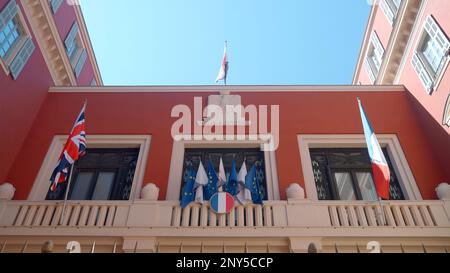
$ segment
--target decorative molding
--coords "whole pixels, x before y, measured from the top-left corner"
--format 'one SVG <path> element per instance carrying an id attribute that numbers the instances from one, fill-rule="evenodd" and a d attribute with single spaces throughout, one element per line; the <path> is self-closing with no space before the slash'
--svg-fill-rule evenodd
<path id="1" fill-rule="evenodd" d="M 64 86 L 76 86 L 77 82 L 68 58 L 65 49 L 58 32 L 48 0 L 20 0 L 37 41 L 37 43 L 43 55 L 52 77 L 55 85 Z"/>
<path id="2" fill-rule="evenodd" d="M 184 86 L 127 86 L 75 87 L 50 87 L 49 92 L 52 93 L 184 93 L 188 92 L 197 93 L 221 93 L 225 90 L 230 94 L 231 92 L 236 93 L 271 92 L 273 93 L 294 92 L 335 92 L 339 93 L 344 92 L 405 92 L 405 87 L 396 85 L 389 86 L 355 85 L 324 85 L 322 86 L 318 85 L 314 86 L 306 85 L 230 85 L 226 86 L 212 85 L 186 85 Z"/>
<path id="3" fill-rule="evenodd" d="M 311 160 L 310 151 L 311 148 L 356 148 L 367 147 L 365 137 L 362 135 L 298 135 L 298 142 L 304 179 L 305 188 L 307 195 L 307 199 L 314 201 L 318 200 Z M 406 199 L 411 200 L 422 200 L 421 194 L 417 185 L 414 177 L 404 154 L 398 139 L 396 135 L 390 134 L 382 134 L 377 136 L 381 146 L 386 147 L 395 171 L 400 182 L 401 187 Z"/>

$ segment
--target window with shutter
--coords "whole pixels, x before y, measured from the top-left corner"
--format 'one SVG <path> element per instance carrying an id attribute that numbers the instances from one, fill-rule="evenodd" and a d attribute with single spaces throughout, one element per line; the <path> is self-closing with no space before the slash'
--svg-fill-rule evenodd
<path id="1" fill-rule="evenodd" d="M 63 2 L 63 0 L 49 0 L 49 2 L 51 9 L 54 15 L 57 12 Z"/>
<path id="2" fill-rule="evenodd" d="M 74 73 L 76 77 L 79 77 L 86 61 L 87 57 L 87 53 L 85 48 L 84 48 L 79 29 L 77 22 L 75 22 L 72 27 L 67 36 L 64 42 L 65 44 L 67 55 L 71 64 Z"/>
<path id="3" fill-rule="evenodd" d="M 15 0 L 11 0 L 0 12 L 0 66 L 4 69 L 6 73 L 12 75 L 13 79 L 17 79 L 35 49 L 25 22 L 20 10 Z"/>
<path id="4" fill-rule="evenodd" d="M 380 3 L 380 7 L 387 18 L 391 25 L 393 25 L 398 15 L 400 7 L 402 0 L 382 0 Z"/>
<path id="5" fill-rule="evenodd" d="M 35 46 L 32 41 L 29 37 L 26 42 L 24 44 L 20 51 L 15 57 L 13 61 L 10 65 L 10 70 L 13 77 L 13 79 L 17 79 L 19 75 L 22 71 L 35 49 Z"/>
<path id="6" fill-rule="evenodd" d="M 367 54 L 365 61 L 365 66 L 368 73 L 370 79 L 373 84 L 376 80 L 383 61 L 384 49 L 376 33 L 372 31 L 371 40 L 370 38 L 371 43 L 369 46 Z"/>
<path id="7" fill-rule="evenodd" d="M 415 70 L 429 94 L 431 94 L 444 70 L 444 68 L 448 63 L 449 58 L 448 58 L 450 47 L 450 43 L 448 38 L 432 16 L 428 16 L 425 22 L 423 31 L 412 60 L 412 63 Z"/>

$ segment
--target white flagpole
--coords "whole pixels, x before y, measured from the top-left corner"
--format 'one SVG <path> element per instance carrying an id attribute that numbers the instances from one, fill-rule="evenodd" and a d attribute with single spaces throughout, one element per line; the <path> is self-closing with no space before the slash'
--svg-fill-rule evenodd
<path id="1" fill-rule="evenodd" d="M 60 225 L 61 225 L 65 222 L 66 214 L 66 209 L 68 196 L 72 180 L 74 166 L 75 162 L 71 165 L 71 167 L 68 182 L 66 183 L 68 183 L 65 191 L 65 195 L 63 209 L 61 213 L 60 221 Z"/>

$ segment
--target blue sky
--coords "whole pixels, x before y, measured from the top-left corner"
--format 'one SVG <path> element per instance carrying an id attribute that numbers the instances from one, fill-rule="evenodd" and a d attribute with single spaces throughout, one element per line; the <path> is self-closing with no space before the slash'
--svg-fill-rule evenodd
<path id="1" fill-rule="evenodd" d="M 369 13 L 370 7 L 365 0 L 338 1 L 334 0 L 130 0 L 124 1 L 112 0 L 83 0 L 82 7 L 105 85 L 197 85 L 214 84 L 221 62 L 224 41 L 228 40 L 229 61 L 230 65 L 228 84 L 351 84 L 353 74 Z"/>

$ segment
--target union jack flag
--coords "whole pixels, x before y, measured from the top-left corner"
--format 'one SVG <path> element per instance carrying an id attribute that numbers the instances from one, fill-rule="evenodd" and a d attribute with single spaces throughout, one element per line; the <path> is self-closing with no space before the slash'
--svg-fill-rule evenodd
<path id="1" fill-rule="evenodd" d="M 59 158 L 58 163 L 50 179 L 52 183 L 51 187 L 51 191 L 54 192 L 56 191 L 58 184 L 64 183 L 67 179 L 69 169 L 75 162 L 77 160 L 85 154 L 86 148 L 85 116 L 86 103 L 85 103 L 77 119 L 69 137 Z"/>

